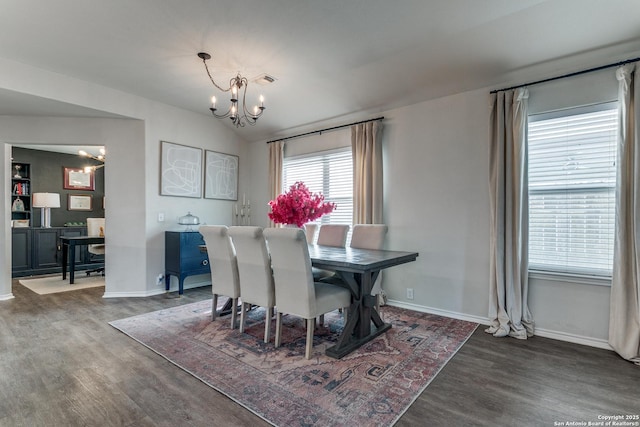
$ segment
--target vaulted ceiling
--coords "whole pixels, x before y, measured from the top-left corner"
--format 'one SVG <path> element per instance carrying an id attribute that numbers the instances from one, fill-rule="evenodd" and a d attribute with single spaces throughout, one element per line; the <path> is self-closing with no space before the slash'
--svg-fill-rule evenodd
<path id="1" fill-rule="evenodd" d="M 52 71 L 208 115 L 209 99 L 215 92 L 196 53 L 204 50 L 214 56 L 210 66 L 213 76 L 223 84 L 239 72 L 250 79 L 267 72 L 278 80 L 267 87 L 249 83 L 248 102 L 264 93 L 267 109 L 257 125 L 236 130 L 248 141 L 257 141 L 304 131 L 318 123 L 343 123 L 348 119 L 368 118 L 381 111 L 472 89 L 514 84 L 620 60 L 640 51 L 640 0 L 394 0 L 113 0 L 105 1 L 85 0 L 0 0 L 0 57 Z M 101 116 L 99 112 L 0 90 L 0 114 Z M 217 93 L 222 105 L 228 98 Z"/>

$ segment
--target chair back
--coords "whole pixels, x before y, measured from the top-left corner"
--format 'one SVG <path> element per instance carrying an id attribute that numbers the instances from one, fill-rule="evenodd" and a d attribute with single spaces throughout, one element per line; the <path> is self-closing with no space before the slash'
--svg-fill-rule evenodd
<path id="1" fill-rule="evenodd" d="M 240 284 L 241 301 L 265 307 L 275 307 L 275 291 L 270 258 L 262 228 L 251 226 L 231 226 L 229 231 L 236 253 Z"/>
<path id="2" fill-rule="evenodd" d="M 313 223 L 309 223 L 304 225 L 305 232 L 308 245 L 309 244 L 314 244 L 315 242 L 316 233 L 318 228 L 318 224 Z"/>
<path id="3" fill-rule="evenodd" d="M 350 227 L 349 225 L 329 224 L 325 224 L 320 227 L 317 240 L 318 245 L 338 247 L 345 247 L 347 235 Z"/>
<path id="4" fill-rule="evenodd" d="M 264 234 L 270 252 L 275 288 L 276 303 L 278 312 L 283 312 L 306 318 L 314 318 L 316 300 L 314 283 L 312 275 L 311 265 L 305 233 L 301 228 L 269 228 L 264 230 Z"/>
<path id="5" fill-rule="evenodd" d="M 224 295 L 231 298 L 238 298 L 240 294 L 238 267 L 235 251 L 232 241 L 228 233 L 228 227 L 223 225 L 205 225 L 198 228 L 203 237 L 207 248 L 210 265 L 212 285 L 212 293 Z"/>
<path id="6" fill-rule="evenodd" d="M 87 218 L 87 236 L 105 236 L 105 218 Z M 87 246 L 90 253 L 100 255 L 105 254 L 105 244 L 92 244 Z"/>
<path id="7" fill-rule="evenodd" d="M 384 248 L 384 240 L 388 230 L 388 226 L 384 224 L 358 224 L 353 226 L 350 247 L 354 248 L 379 250 Z"/>

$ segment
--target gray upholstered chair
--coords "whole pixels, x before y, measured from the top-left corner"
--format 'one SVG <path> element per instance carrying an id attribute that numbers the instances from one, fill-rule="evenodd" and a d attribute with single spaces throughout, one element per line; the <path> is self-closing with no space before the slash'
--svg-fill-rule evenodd
<path id="1" fill-rule="evenodd" d="M 358 224 L 353 226 L 351 240 L 349 246 L 355 248 L 381 250 L 384 246 L 384 241 L 388 230 L 388 226 L 384 224 Z M 380 272 L 377 279 L 373 285 L 371 294 L 377 296 L 382 290 L 381 286 L 382 272 Z M 376 297 L 376 306 L 379 310 L 379 301 Z"/>
<path id="2" fill-rule="evenodd" d="M 310 258 L 305 234 L 302 229 L 286 228 L 272 228 L 263 230 L 267 241 L 271 257 L 275 285 L 277 313 L 276 320 L 275 346 L 279 347 L 281 343 L 282 313 L 298 316 L 305 319 L 307 331 L 306 338 L 305 355 L 306 359 L 311 359 L 311 354 L 316 317 L 328 312 L 341 308 L 349 306 L 351 299 L 350 291 L 341 287 L 323 283 L 314 283 L 312 275 Z"/>
<path id="3" fill-rule="evenodd" d="M 270 257 L 261 227 L 247 226 L 235 226 L 228 228 L 236 253 L 240 284 L 241 303 L 240 332 L 244 332 L 246 311 L 252 304 L 266 308 L 264 342 L 268 343 L 270 339 L 270 330 L 271 318 L 275 304 L 275 292 Z"/>
<path id="4" fill-rule="evenodd" d="M 203 237 L 207 248 L 211 271 L 212 291 L 213 296 L 212 307 L 212 321 L 216 320 L 217 312 L 218 295 L 222 295 L 231 298 L 232 302 L 231 328 L 235 329 L 237 321 L 237 305 L 240 294 L 240 290 L 238 268 L 235 250 L 228 232 L 228 227 L 221 225 L 205 225 L 198 228 Z"/>
<path id="5" fill-rule="evenodd" d="M 345 245 L 350 226 L 349 225 L 333 224 L 325 224 L 320 226 L 317 239 L 317 245 L 339 247 L 344 247 Z M 314 268 L 312 270 L 314 280 L 317 281 L 331 276 L 335 273 L 332 271 Z"/>
<path id="6" fill-rule="evenodd" d="M 339 247 L 345 247 L 347 235 L 350 227 L 349 225 L 333 224 L 325 224 L 321 225 L 318 233 L 317 243 L 318 245 Z"/>
<path id="7" fill-rule="evenodd" d="M 313 223 L 309 223 L 304 225 L 305 234 L 306 234 L 307 243 L 310 244 L 314 244 L 318 227 L 318 224 Z"/>

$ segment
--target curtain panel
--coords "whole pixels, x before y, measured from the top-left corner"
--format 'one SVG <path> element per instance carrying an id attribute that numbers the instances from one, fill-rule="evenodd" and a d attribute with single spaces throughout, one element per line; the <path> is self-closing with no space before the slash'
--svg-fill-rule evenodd
<path id="1" fill-rule="evenodd" d="M 638 62 L 622 66 L 615 71 L 619 84 L 620 120 L 617 157 L 618 163 L 616 185 L 616 226 L 614 248 L 613 270 L 610 305 L 609 343 L 614 350 L 624 358 L 640 365 L 640 250 L 640 238 L 638 226 L 640 195 L 640 148 L 639 144 L 640 122 L 637 102 L 640 98 L 640 90 L 635 79 Z"/>
<path id="2" fill-rule="evenodd" d="M 285 141 L 276 141 L 269 144 L 269 186 L 270 200 L 274 200 L 282 192 L 283 178 L 283 156 Z M 270 226 L 275 228 L 275 223 L 270 220 Z"/>
<path id="3" fill-rule="evenodd" d="M 351 136 L 353 159 L 353 224 L 376 224 L 383 223 L 382 213 L 383 207 L 383 187 L 381 134 L 382 124 L 379 120 L 351 126 Z"/>
<path id="4" fill-rule="evenodd" d="M 490 292 L 489 315 L 492 324 L 484 331 L 498 337 L 512 336 L 523 340 L 534 333 L 534 322 L 528 307 L 528 194 L 527 171 L 527 147 L 526 140 L 528 91 L 525 87 L 491 94 L 490 151 L 490 239 Z"/>

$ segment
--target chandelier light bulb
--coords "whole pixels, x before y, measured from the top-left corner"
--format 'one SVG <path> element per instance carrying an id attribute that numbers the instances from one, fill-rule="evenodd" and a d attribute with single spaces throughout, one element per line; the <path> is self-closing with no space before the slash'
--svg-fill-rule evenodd
<path id="1" fill-rule="evenodd" d="M 262 107 L 264 103 L 264 96 L 262 95 L 260 95 L 259 100 L 261 104 Z"/>
<path id="2" fill-rule="evenodd" d="M 103 157 L 106 153 L 106 150 L 104 148 L 100 148 L 99 151 Z"/>
<path id="3" fill-rule="evenodd" d="M 216 104 L 217 100 L 215 96 L 212 96 L 211 99 L 212 107 L 215 108 L 216 106 Z"/>
<path id="4" fill-rule="evenodd" d="M 84 156 L 88 156 L 88 153 L 87 152 L 83 150 L 79 150 L 78 153 L 79 155 Z"/>

